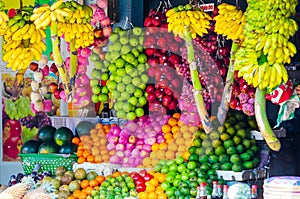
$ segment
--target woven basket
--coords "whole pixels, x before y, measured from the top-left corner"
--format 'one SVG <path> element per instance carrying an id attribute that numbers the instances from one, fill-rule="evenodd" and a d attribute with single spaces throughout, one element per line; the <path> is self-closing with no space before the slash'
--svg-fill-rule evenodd
<path id="1" fill-rule="evenodd" d="M 51 171 L 53 175 L 54 174 L 56 169 L 60 166 L 64 166 L 67 170 L 72 170 L 73 166 L 73 164 L 77 162 L 77 155 L 73 154 L 18 154 L 21 159 L 22 164 L 23 168 L 25 174 L 30 174 L 34 168 L 36 164 L 40 164 L 40 170 L 43 171 Z"/>

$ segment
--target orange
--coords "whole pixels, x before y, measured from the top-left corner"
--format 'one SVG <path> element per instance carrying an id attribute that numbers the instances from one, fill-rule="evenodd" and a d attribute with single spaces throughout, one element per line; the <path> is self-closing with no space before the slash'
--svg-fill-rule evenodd
<path id="1" fill-rule="evenodd" d="M 161 183 L 165 181 L 165 174 L 160 173 L 156 173 L 158 174 L 155 174 L 155 178 Z"/>
<path id="2" fill-rule="evenodd" d="M 145 157 L 143 160 L 143 165 L 146 166 L 146 167 L 151 165 L 152 159 L 149 157 Z"/>
<path id="3" fill-rule="evenodd" d="M 149 183 L 150 184 L 146 186 L 146 191 L 148 192 L 154 192 L 155 190 L 155 186 L 153 186 L 153 185 Z M 147 182 L 148 182 L 148 181 L 147 180 Z M 149 193 L 149 194 L 150 194 L 151 193 Z"/>
<path id="4" fill-rule="evenodd" d="M 83 152 L 83 157 L 86 158 L 90 155 L 90 154 L 89 150 L 85 149 Z"/>
<path id="5" fill-rule="evenodd" d="M 148 195 L 148 199 L 157 199 L 157 195 L 156 192 L 150 192 Z"/>
<path id="6" fill-rule="evenodd" d="M 90 187 L 94 187 L 99 185 L 99 182 L 95 179 L 89 181 L 89 185 Z"/>
<path id="7" fill-rule="evenodd" d="M 85 150 L 81 149 L 77 149 L 76 155 L 79 157 L 82 157 L 83 155 L 83 151 Z"/>
<path id="8" fill-rule="evenodd" d="M 178 119 L 176 120 L 180 120 L 181 114 L 177 112 L 173 114 L 172 117 Z"/>
<path id="9" fill-rule="evenodd" d="M 141 199 L 148 199 L 148 193 L 146 192 L 141 192 L 139 193 L 138 194 L 138 198 Z"/>
<path id="10" fill-rule="evenodd" d="M 164 192 L 162 188 L 160 187 L 162 186 L 158 186 L 157 188 L 156 186 L 156 191 L 155 191 L 157 194 L 158 195 L 164 194 Z"/>
<path id="11" fill-rule="evenodd" d="M 167 197 L 163 192 L 162 194 L 158 194 L 158 195 L 157 199 L 167 199 Z"/>
<path id="12" fill-rule="evenodd" d="M 81 199 L 86 199 L 88 195 L 86 192 L 82 191 L 81 191 L 78 198 Z"/>
<path id="13" fill-rule="evenodd" d="M 106 138 L 102 138 L 100 141 L 101 146 L 102 145 L 105 145 L 106 147 L 107 143 L 107 139 Z"/>
<path id="14" fill-rule="evenodd" d="M 168 139 L 172 139 L 173 137 L 172 133 L 168 132 L 164 134 L 164 138 L 167 140 Z"/>
<path id="15" fill-rule="evenodd" d="M 173 159 L 175 158 L 175 154 L 174 151 L 167 151 L 165 154 L 166 159 L 170 159 L 168 160 Z"/>
<path id="16" fill-rule="evenodd" d="M 150 180 L 150 184 L 156 187 L 159 185 L 159 181 L 155 178 L 153 178 Z"/>
<path id="17" fill-rule="evenodd" d="M 178 132 L 180 128 L 179 126 L 173 126 L 171 132 L 174 134 Z"/>
<path id="18" fill-rule="evenodd" d="M 191 154 L 187 151 L 185 151 L 182 155 L 182 156 L 185 160 L 189 160 L 188 159 L 190 155 Z"/>
<path id="19" fill-rule="evenodd" d="M 75 197 L 73 196 L 68 196 L 67 199 L 75 199 Z"/>
<path id="20" fill-rule="evenodd" d="M 90 131 L 90 135 L 93 135 L 97 134 L 97 129 L 91 129 Z"/>
<path id="21" fill-rule="evenodd" d="M 78 145 L 80 142 L 81 141 L 79 137 L 73 137 L 72 139 L 72 143 Z"/>
<path id="22" fill-rule="evenodd" d="M 168 120 L 168 124 L 171 126 L 176 126 L 178 121 L 176 118 L 171 118 Z"/>
<path id="23" fill-rule="evenodd" d="M 159 149 L 166 149 L 167 147 L 167 143 L 163 142 L 159 144 Z"/>
<path id="24" fill-rule="evenodd" d="M 99 163 L 103 162 L 103 160 L 101 156 L 102 155 L 96 155 L 95 158 L 95 163 Z"/>
<path id="25" fill-rule="evenodd" d="M 103 124 L 102 123 L 98 123 L 95 125 L 95 129 L 102 129 L 103 128 Z"/>
<path id="26" fill-rule="evenodd" d="M 88 187 L 89 185 L 89 181 L 85 179 L 86 180 L 82 180 L 80 184 L 81 188 L 84 189 Z"/>
<path id="27" fill-rule="evenodd" d="M 79 198 L 79 194 L 81 193 L 81 190 L 75 190 L 72 194 L 74 198 Z"/>
<path id="28" fill-rule="evenodd" d="M 93 187 L 89 186 L 83 190 L 89 195 L 92 193 Z"/>
<path id="29" fill-rule="evenodd" d="M 152 151 L 156 151 L 159 150 L 159 146 L 160 146 L 158 143 L 154 143 L 152 146 Z"/>
<path id="30" fill-rule="evenodd" d="M 197 131 L 198 130 L 198 126 L 190 126 L 189 129 L 190 132 L 193 133 Z"/>
<path id="31" fill-rule="evenodd" d="M 115 179 L 116 177 L 121 175 L 121 173 L 122 172 L 116 171 L 112 173 L 112 175 Z"/>
<path id="32" fill-rule="evenodd" d="M 104 162 L 109 162 L 110 158 L 110 155 L 108 154 L 104 154 L 103 153 L 102 158 Z"/>
<path id="33" fill-rule="evenodd" d="M 167 133 L 171 132 L 171 128 L 173 128 L 168 124 L 164 124 L 162 127 L 162 131 L 163 133 Z"/>
<path id="34" fill-rule="evenodd" d="M 100 185 L 103 181 L 104 183 L 105 177 L 101 175 L 99 175 L 94 179 L 97 180 Z"/>
<path id="35" fill-rule="evenodd" d="M 86 162 L 86 158 L 83 157 L 79 157 L 77 161 L 80 165 L 81 164 L 85 162 Z"/>
<path id="36" fill-rule="evenodd" d="M 93 155 L 90 155 L 87 157 L 87 161 L 93 163 L 95 162 L 95 157 Z"/>

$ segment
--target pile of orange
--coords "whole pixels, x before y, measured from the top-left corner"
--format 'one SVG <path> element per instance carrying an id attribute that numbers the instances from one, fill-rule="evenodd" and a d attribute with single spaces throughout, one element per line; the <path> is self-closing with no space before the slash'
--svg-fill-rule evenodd
<path id="1" fill-rule="evenodd" d="M 146 191 L 142 192 L 139 193 L 138 196 L 139 199 L 167 199 L 167 197 L 161 187 L 161 183 L 165 181 L 165 174 L 153 172 L 149 173 L 154 176 L 153 177 L 153 178 L 145 183 L 146 185 Z"/>
<path id="2" fill-rule="evenodd" d="M 198 130 L 199 126 L 190 126 L 185 124 L 179 120 L 180 116 L 180 113 L 175 113 L 162 128 L 166 141 L 160 144 L 156 143 L 152 146 L 152 151 L 149 157 L 144 158 L 142 166 L 148 168 L 153 168 L 160 160 L 165 159 L 169 160 L 174 159 L 179 156 L 182 156 L 187 151 L 186 149 L 191 145 L 194 133 Z"/>
<path id="3" fill-rule="evenodd" d="M 113 126 L 105 124 L 107 125 L 105 125 L 101 123 L 96 123 L 95 128 L 90 130 L 90 135 L 84 135 L 80 136 L 80 140 L 79 138 L 73 138 L 72 142 L 78 145 L 77 151 L 76 153 L 78 157 L 78 161 L 76 161 L 80 164 L 86 162 L 94 163 L 98 163 L 109 162 L 110 156 L 115 152 L 113 151 L 109 152 L 106 147 L 107 143 L 108 143 L 106 135 L 108 134 L 110 129 Z"/>

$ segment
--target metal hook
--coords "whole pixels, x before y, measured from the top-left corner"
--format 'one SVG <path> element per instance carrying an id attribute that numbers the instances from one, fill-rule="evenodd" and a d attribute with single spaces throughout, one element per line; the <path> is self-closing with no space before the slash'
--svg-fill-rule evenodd
<path id="1" fill-rule="evenodd" d="M 159 5 L 156 10 L 156 13 L 159 11 L 163 3 L 163 1 L 160 1 Z"/>
<path id="2" fill-rule="evenodd" d="M 171 0 L 167 0 L 168 5 L 169 7 L 173 7 L 170 1 Z"/>
<path id="3" fill-rule="evenodd" d="M 126 28 L 129 22 L 129 17 L 127 15 L 126 18 L 123 28 L 123 29 L 127 29 Z"/>

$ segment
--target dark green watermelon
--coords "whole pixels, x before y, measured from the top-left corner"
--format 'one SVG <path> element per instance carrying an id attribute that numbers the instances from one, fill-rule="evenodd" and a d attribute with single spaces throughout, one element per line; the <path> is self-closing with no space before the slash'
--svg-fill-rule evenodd
<path id="1" fill-rule="evenodd" d="M 77 135 L 79 136 L 86 135 L 90 135 L 90 130 L 95 128 L 95 124 L 91 122 L 87 121 L 82 121 L 78 123 L 75 128 L 76 132 Z"/>
<path id="2" fill-rule="evenodd" d="M 58 153 L 59 147 L 55 142 L 51 141 L 48 141 L 44 142 L 39 146 L 38 153 L 45 154 L 54 153 Z"/>
<path id="3" fill-rule="evenodd" d="M 72 143 L 64 143 L 59 149 L 58 153 L 63 154 L 72 154 L 76 152 L 77 150 L 77 145 L 76 145 Z"/>
<path id="4" fill-rule="evenodd" d="M 42 142 L 49 141 L 53 141 L 54 139 L 54 133 L 55 133 L 57 129 L 55 127 L 48 125 L 46 125 L 39 129 L 37 136 L 37 139 Z"/>
<path id="5" fill-rule="evenodd" d="M 58 146 L 62 146 L 64 143 L 68 143 L 71 142 L 73 137 L 74 137 L 73 134 L 72 130 L 67 127 L 61 127 L 57 129 L 54 134 L 54 141 Z"/>
<path id="6" fill-rule="evenodd" d="M 21 149 L 21 153 L 23 154 L 34 153 L 38 153 L 39 146 L 41 145 L 41 142 L 36 140 L 30 140 L 26 141 L 22 146 Z"/>

